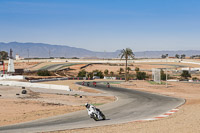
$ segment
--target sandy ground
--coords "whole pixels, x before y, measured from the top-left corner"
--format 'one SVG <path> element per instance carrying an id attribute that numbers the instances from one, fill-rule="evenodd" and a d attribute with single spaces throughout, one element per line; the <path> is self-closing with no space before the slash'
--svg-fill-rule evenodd
<path id="1" fill-rule="evenodd" d="M 15 65 L 15 69 L 29 69 L 37 65 L 39 63 L 37 62 L 29 62 L 25 61 L 27 62 L 22 62 L 18 63 L 20 62 L 15 62 L 14 65 Z M 5 69 L 6 71 L 8 67 L 8 63 L 5 63 Z M 0 71 L 3 70 L 3 66 L 0 66 Z"/>
<path id="2" fill-rule="evenodd" d="M 122 124 L 106 126 L 89 128 L 78 129 L 62 131 L 50 132 L 53 133 L 106 133 L 114 133 L 112 132 L 119 133 L 199 133 L 200 131 L 200 112 L 199 114 L 200 106 L 200 84 L 183 83 L 175 82 L 170 82 L 167 89 L 165 85 L 153 85 L 149 83 L 146 81 L 131 81 L 133 82 L 123 83 L 117 86 L 125 87 L 139 90 L 143 91 L 147 91 L 171 96 L 184 98 L 187 100 L 185 105 L 184 105 L 178 108 L 181 109 L 176 113 L 166 118 L 161 119 L 152 121 L 140 122 L 133 122 Z"/>
<path id="3" fill-rule="evenodd" d="M 135 74 L 135 71 L 132 71 L 137 67 L 141 69 L 139 70 L 152 70 L 152 68 L 161 68 L 165 69 L 166 68 L 176 70 L 181 70 L 181 68 L 188 68 L 188 67 L 192 68 L 194 67 L 199 68 L 200 66 L 195 64 L 191 64 L 175 62 L 173 63 L 167 62 L 169 63 L 163 62 L 152 62 L 150 63 L 135 63 L 129 64 L 131 65 L 127 67 L 129 67 L 133 70 L 129 72 L 131 73 L 129 74 Z M 125 68 L 124 64 L 120 64 L 118 67 L 118 64 L 115 64 L 116 66 L 111 65 L 107 64 L 94 64 L 85 68 L 86 71 L 91 72 L 94 70 L 99 70 L 103 72 L 107 69 L 109 70 L 109 74 L 112 70 L 114 73 L 115 74 L 119 74 L 119 69 L 122 68 L 125 70 Z M 75 71 L 73 71 L 75 76 L 76 75 L 77 75 L 79 70 L 78 69 Z M 146 72 L 149 74 L 151 74 L 151 72 Z M 123 71 L 122 73 L 124 73 Z"/>
<path id="4" fill-rule="evenodd" d="M 37 93 L 30 91 L 27 87 L 27 94 L 21 94 L 22 88 L 18 87 L 0 86 L 0 126 L 12 124 L 34 120 L 42 118 L 45 118 L 57 115 L 59 115 L 85 109 L 84 105 L 86 102 L 91 103 L 97 106 L 100 105 L 110 102 L 114 101 L 116 97 L 110 96 L 84 96 L 80 97 L 79 95 L 57 94 L 49 94 Z M 15 95 L 18 94 L 20 95 Z"/>

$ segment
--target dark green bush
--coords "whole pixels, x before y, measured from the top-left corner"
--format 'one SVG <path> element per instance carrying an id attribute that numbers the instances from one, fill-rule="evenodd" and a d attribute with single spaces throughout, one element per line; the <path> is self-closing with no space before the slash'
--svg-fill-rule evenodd
<path id="1" fill-rule="evenodd" d="M 146 72 L 140 72 L 140 71 L 136 73 L 136 78 L 139 80 L 144 80 L 146 77 Z"/>
<path id="2" fill-rule="evenodd" d="M 51 76 L 50 72 L 47 70 L 39 70 L 37 73 L 38 76 Z"/>
<path id="3" fill-rule="evenodd" d="M 188 77 L 191 77 L 191 73 L 190 75 L 189 71 L 185 70 L 184 69 L 181 75 L 182 78 L 188 79 Z"/>
<path id="4" fill-rule="evenodd" d="M 88 78 L 93 78 L 94 74 L 93 76 L 93 72 L 89 72 L 87 75 Z"/>
<path id="5" fill-rule="evenodd" d="M 107 68 L 104 72 L 105 75 L 108 75 L 109 71 Z"/>
<path id="6" fill-rule="evenodd" d="M 160 74 L 161 72 L 161 80 L 166 80 L 166 75 L 162 69 L 161 70 Z M 167 77 L 168 80 L 170 78 L 168 74 Z"/>
<path id="7" fill-rule="evenodd" d="M 139 72 L 140 70 L 137 66 L 135 69 L 136 72 Z"/>
<path id="8" fill-rule="evenodd" d="M 86 77 L 86 72 L 84 69 L 80 71 L 79 70 L 78 77 Z"/>
<path id="9" fill-rule="evenodd" d="M 98 70 L 94 70 L 93 72 L 94 76 L 97 76 L 101 78 L 104 78 L 103 72 Z"/>

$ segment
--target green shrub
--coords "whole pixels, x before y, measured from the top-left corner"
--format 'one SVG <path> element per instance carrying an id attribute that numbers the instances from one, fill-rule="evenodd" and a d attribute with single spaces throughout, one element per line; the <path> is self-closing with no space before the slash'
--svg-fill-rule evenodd
<path id="1" fill-rule="evenodd" d="M 79 70 L 78 77 L 86 77 L 86 72 L 84 69 L 80 71 Z"/>
<path id="2" fill-rule="evenodd" d="M 110 73 L 111 76 L 114 76 L 114 72 L 112 70 Z"/>
<path id="3" fill-rule="evenodd" d="M 136 72 L 139 72 L 140 69 L 137 67 L 135 69 Z"/>
<path id="4" fill-rule="evenodd" d="M 193 77 L 192 80 L 200 80 L 196 77 Z"/>
<path id="5" fill-rule="evenodd" d="M 136 73 L 136 78 L 139 80 L 144 80 L 146 77 L 146 72 L 140 72 L 140 71 Z"/>
<path id="6" fill-rule="evenodd" d="M 189 77 L 191 77 L 191 73 L 190 75 L 189 71 L 185 70 L 184 69 L 181 75 L 181 77 L 182 77 L 186 79 Z"/>
<path id="7" fill-rule="evenodd" d="M 8 57 L 8 53 L 4 51 L 0 51 L 0 60 L 3 59 L 1 60 L 6 60 Z"/>
<path id="8" fill-rule="evenodd" d="M 124 73 L 124 69 L 122 68 L 120 68 L 118 72 L 120 73 L 118 74 L 122 74 L 123 71 Z"/>
<path id="9" fill-rule="evenodd" d="M 98 70 L 94 70 L 93 72 L 94 76 L 97 76 L 101 78 L 104 78 L 103 72 Z"/>
<path id="10" fill-rule="evenodd" d="M 109 71 L 107 68 L 104 72 L 105 75 L 108 75 Z"/>
<path id="11" fill-rule="evenodd" d="M 37 73 L 38 76 L 51 76 L 51 73 L 47 70 L 39 70 Z"/>
<path id="12" fill-rule="evenodd" d="M 161 76 L 161 80 L 166 80 L 166 75 L 162 69 L 161 68 L 161 73 L 160 71 Z M 167 75 L 168 80 L 169 79 L 169 75 Z"/>
<path id="13" fill-rule="evenodd" d="M 93 72 L 89 72 L 87 75 L 88 78 L 93 78 L 94 74 L 93 76 Z"/>

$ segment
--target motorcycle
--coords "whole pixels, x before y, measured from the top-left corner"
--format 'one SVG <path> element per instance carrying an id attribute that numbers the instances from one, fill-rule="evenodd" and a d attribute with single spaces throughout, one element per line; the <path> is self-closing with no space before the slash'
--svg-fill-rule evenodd
<path id="1" fill-rule="evenodd" d="M 110 84 L 108 82 L 107 84 L 107 88 L 110 88 Z"/>
<path id="2" fill-rule="evenodd" d="M 104 114 L 98 109 L 95 110 L 98 112 L 94 113 L 94 112 L 89 116 L 92 118 L 96 121 L 103 120 L 107 119 L 106 118 Z"/>
<path id="3" fill-rule="evenodd" d="M 85 82 L 83 80 L 82 84 L 84 87 Z"/>
<path id="4" fill-rule="evenodd" d="M 105 115 L 100 111 L 101 110 L 92 105 L 86 103 L 87 104 L 85 104 L 88 112 L 88 116 L 89 115 L 91 119 L 92 117 L 95 121 L 104 120 L 106 119 Z"/>
<path id="5" fill-rule="evenodd" d="M 96 87 L 96 82 L 93 82 L 93 86 Z"/>

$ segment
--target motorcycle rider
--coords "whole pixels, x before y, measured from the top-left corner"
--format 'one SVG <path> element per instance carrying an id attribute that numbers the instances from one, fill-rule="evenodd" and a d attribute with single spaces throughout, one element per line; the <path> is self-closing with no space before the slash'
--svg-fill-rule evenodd
<path id="1" fill-rule="evenodd" d="M 96 112 L 96 107 L 90 104 L 86 103 L 85 106 L 87 108 L 88 114 L 91 118 L 91 114 L 94 112 Z"/>
<path id="2" fill-rule="evenodd" d="M 83 81 L 82 84 L 83 85 L 86 83 Z"/>
<path id="3" fill-rule="evenodd" d="M 99 109 L 94 106 L 90 104 L 86 103 L 85 106 L 87 108 L 88 114 L 90 117 L 91 119 L 94 112 L 94 114 L 96 114 L 99 120 L 102 119 L 100 120 L 105 120 L 106 119 L 104 115 Z"/>
<path id="4" fill-rule="evenodd" d="M 91 83 L 87 82 L 87 86 L 89 86 L 89 84 Z"/>
<path id="5" fill-rule="evenodd" d="M 107 87 L 110 88 L 110 84 L 111 83 L 107 82 Z"/>
<path id="6" fill-rule="evenodd" d="M 96 82 L 94 80 L 93 85 L 94 86 L 96 87 Z"/>

